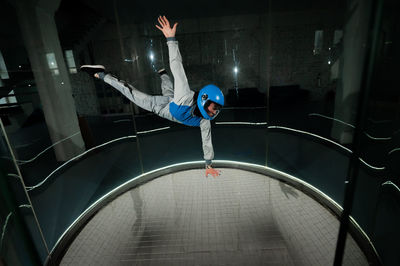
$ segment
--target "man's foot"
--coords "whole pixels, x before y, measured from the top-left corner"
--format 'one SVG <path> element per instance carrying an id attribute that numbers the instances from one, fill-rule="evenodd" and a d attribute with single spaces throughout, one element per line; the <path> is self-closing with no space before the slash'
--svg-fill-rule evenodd
<path id="1" fill-rule="evenodd" d="M 163 74 L 167 74 L 166 70 L 163 68 L 157 71 L 157 72 L 161 77 Z"/>
<path id="2" fill-rule="evenodd" d="M 98 73 L 104 73 L 105 71 L 105 67 L 102 65 L 82 65 L 80 68 L 80 70 L 85 72 L 92 76 L 93 76 Z"/>

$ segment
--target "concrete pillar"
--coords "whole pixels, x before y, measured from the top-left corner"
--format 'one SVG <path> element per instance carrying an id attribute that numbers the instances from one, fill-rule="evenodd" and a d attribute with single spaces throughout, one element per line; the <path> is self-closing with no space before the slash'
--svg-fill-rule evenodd
<path id="1" fill-rule="evenodd" d="M 54 13 L 59 6 L 60 0 L 43 1 L 27 0 L 12 0 L 16 9 L 22 34 L 29 57 L 47 125 L 52 142 L 54 143 L 74 135 L 74 136 L 54 146 L 56 157 L 58 161 L 65 161 L 79 154 L 85 150 L 79 126 L 74 102 L 72 96 L 71 86 L 68 72 L 58 37 L 58 33 L 54 19 Z"/>
<path id="2" fill-rule="evenodd" d="M 358 100 L 365 57 L 367 36 L 369 29 L 368 27 L 370 18 L 371 4 L 371 0 L 353 0 L 348 3 L 346 14 L 348 14 L 347 21 L 345 21 L 343 40 L 343 52 L 340 60 L 338 84 L 336 93 L 334 117 L 335 118 L 354 125 L 355 123 Z M 332 137 L 343 144 L 351 143 L 353 138 L 353 128 L 339 123 L 335 123 L 332 129 Z"/>

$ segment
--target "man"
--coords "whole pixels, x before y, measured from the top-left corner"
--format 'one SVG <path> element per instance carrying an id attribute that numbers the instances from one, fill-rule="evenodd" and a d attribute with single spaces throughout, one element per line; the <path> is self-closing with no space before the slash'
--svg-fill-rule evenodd
<path id="1" fill-rule="evenodd" d="M 98 65 L 85 65 L 81 66 L 81 70 L 89 73 L 102 80 L 118 90 L 131 101 L 142 108 L 169 120 L 191 126 L 200 127 L 204 157 L 206 164 L 206 177 L 210 174 L 214 177 L 220 175 L 220 171 L 212 168 L 212 161 L 214 154 L 211 137 L 211 125 L 210 121 L 216 117 L 224 104 L 224 96 L 220 89 L 214 85 L 208 85 L 202 88 L 199 93 L 191 92 L 182 63 L 182 58 L 179 50 L 178 43 L 175 39 L 176 30 L 178 23 L 171 27 L 169 22 L 165 16 L 161 16 L 157 19 L 160 25 L 155 26 L 166 36 L 169 53 L 170 68 L 174 78 L 174 86 L 163 68 L 159 72 L 161 79 L 162 96 L 154 96 L 148 95 L 139 91 L 131 85 L 124 82 L 109 74 L 106 74 L 104 66 Z"/>

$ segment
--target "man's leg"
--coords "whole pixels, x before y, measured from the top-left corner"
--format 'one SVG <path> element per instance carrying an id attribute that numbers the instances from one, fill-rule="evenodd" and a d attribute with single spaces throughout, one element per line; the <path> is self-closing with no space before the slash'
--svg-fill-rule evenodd
<path id="1" fill-rule="evenodd" d="M 144 93 L 138 90 L 134 87 L 126 82 L 118 79 L 112 75 L 104 73 L 105 68 L 100 65 L 95 66 L 89 65 L 81 66 L 81 70 L 95 76 L 119 91 L 127 98 L 134 103 L 140 107 L 146 110 L 154 113 L 164 118 L 168 119 L 172 121 L 176 121 L 169 112 L 169 104 L 173 98 L 166 96 L 152 96 Z"/>
<path id="2" fill-rule="evenodd" d="M 110 85 L 119 91 L 130 100 L 137 105 L 142 108 L 170 121 L 177 122 L 177 120 L 173 117 L 169 111 L 169 104 L 172 100 L 172 97 L 164 96 L 154 96 L 146 94 L 138 90 L 131 85 L 123 81 L 121 81 L 109 74 L 104 76 L 104 82 Z"/>
<path id="3" fill-rule="evenodd" d="M 160 69 L 158 72 L 159 76 L 160 74 L 161 82 L 161 86 L 162 94 L 163 96 L 167 96 L 173 98 L 174 96 L 174 90 L 172 82 L 165 69 Z"/>
<path id="4" fill-rule="evenodd" d="M 164 105 L 168 103 L 168 99 L 156 99 L 156 97 L 163 97 L 161 96 L 152 96 L 142 92 L 138 90 L 134 87 L 124 81 L 120 80 L 113 76 L 109 74 L 104 76 L 103 81 L 119 91 L 126 97 L 131 101 L 140 107 L 148 111 L 153 112 L 157 112 L 155 111 L 161 107 L 157 105 Z"/>

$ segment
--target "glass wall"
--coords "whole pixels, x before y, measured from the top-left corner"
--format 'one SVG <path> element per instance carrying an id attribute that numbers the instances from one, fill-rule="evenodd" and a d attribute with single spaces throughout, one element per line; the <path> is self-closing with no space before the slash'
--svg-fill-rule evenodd
<path id="1" fill-rule="evenodd" d="M 250 1 L 221 4 L 209 1 L 193 4 L 176 4 L 157 1 L 151 3 L 126 1 L 55 1 L 52 5 L 25 0 L 0 3 L 1 25 L 11 25 L 2 29 L 0 47 L 0 114 L 3 125 L 2 146 L 5 174 L 15 176 L 3 178 L 9 187 L 1 195 L 8 191 L 18 196 L 16 203 L 32 206 L 18 210 L 28 231 L 15 238 L 22 243 L 29 238 L 43 263 L 66 231 L 89 207 L 109 192 L 135 177 L 153 170 L 175 164 L 204 160 L 200 127 L 190 127 L 163 118 L 135 104 L 108 83 L 78 70 L 81 65 L 100 64 L 123 86 L 154 96 L 165 95 L 166 77 L 157 72 L 164 68 L 172 83 L 174 79 L 170 66 L 169 51 L 165 37 L 155 26 L 158 15 L 166 15 L 171 24 L 178 22 L 176 37 L 190 89 L 195 93 L 208 84 L 216 84 L 224 94 L 225 104 L 218 116 L 212 121 L 212 142 L 216 160 L 240 161 L 270 167 L 298 178 L 314 187 L 341 206 L 345 206 L 346 185 L 355 167 L 359 170 L 356 177 L 354 197 L 348 202 L 353 208 L 351 215 L 375 246 L 385 265 L 395 265 L 399 260 L 394 249 L 399 230 L 395 226 L 399 218 L 398 160 L 399 138 L 399 92 L 395 88 L 395 67 L 398 24 L 394 11 L 397 4 L 393 1 L 306 1 Z M 10 209 L 3 208 L 0 223 L 3 229 L 1 258 L 10 265 L 16 259 L 3 250 L 16 245 L 6 235 L 11 234 Z M 350 164 L 353 154 L 359 154 L 359 165 Z M 365 72 L 368 66 L 374 66 L 373 79 Z M 357 118 L 363 106 L 368 110 L 362 120 Z M 378 52 L 373 62 L 370 55 L 374 49 Z M 32 249 L 29 244 L 23 254 Z M 374 7 L 381 4 L 382 11 Z M 334 250 L 328 256 L 334 258 Z M 373 30 L 380 23 L 379 30 Z"/>
<path id="2" fill-rule="evenodd" d="M 398 225 L 400 221 L 400 184 L 399 180 L 400 144 L 400 102 L 398 86 L 396 86 L 397 77 L 394 72 L 396 63 L 400 58 L 398 49 L 399 39 L 399 20 L 397 14 L 399 3 L 392 1 L 377 1 L 375 8 L 373 27 L 371 27 L 371 49 L 365 75 L 371 83 L 365 83 L 364 88 L 368 91 L 367 99 L 363 104 L 364 113 L 363 124 L 360 128 L 361 134 L 359 147 L 361 160 L 358 166 L 359 170 L 356 176 L 354 199 L 351 214 L 370 238 L 382 260 L 383 265 L 399 265 L 400 259 L 397 249 L 400 232 Z"/>

